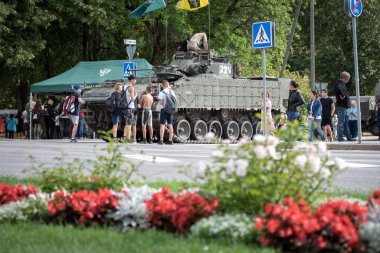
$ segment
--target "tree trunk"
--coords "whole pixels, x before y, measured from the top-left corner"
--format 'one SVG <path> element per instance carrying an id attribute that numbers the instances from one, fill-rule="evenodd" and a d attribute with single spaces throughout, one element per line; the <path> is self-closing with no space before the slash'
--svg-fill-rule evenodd
<path id="1" fill-rule="evenodd" d="M 84 61 L 88 61 L 90 60 L 89 49 L 89 27 L 87 23 L 83 23 L 82 26 L 82 41 L 83 59 Z M 89 4 L 89 0 L 84 0 L 84 4 Z M 83 14 L 86 15 L 86 13 Z"/>

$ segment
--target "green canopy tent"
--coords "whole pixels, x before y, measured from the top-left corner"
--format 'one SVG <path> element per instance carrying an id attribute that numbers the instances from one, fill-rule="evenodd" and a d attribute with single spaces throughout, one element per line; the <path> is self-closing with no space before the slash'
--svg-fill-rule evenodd
<path id="1" fill-rule="evenodd" d="M 67 93 L 73 91 L 72 87 L 76 84 L 81 84 L 85 86 L 91 86 L 99 84 L 106 80 L 114 80 L 123 78 L 123 62 L 131 62 L 128 60 L 109 60 L 107 61 L 80 62 L 74 66 L 74 67 L 63 73 L 51 78 L 31 85 L 31 93 L 36 94 L 52 94 L 50 95 Z M 136 59 L 130 60 L 135 63 L 136 73 L 136 78 L 147 78 L 155 76 L 152 70 L 152 66 L 147 60 L 138 58 Z"/>

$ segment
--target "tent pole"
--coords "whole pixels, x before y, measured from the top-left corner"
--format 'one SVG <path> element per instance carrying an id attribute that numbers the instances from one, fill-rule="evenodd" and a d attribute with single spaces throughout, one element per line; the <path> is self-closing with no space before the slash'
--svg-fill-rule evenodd
<path id="1" fill-rule="evenodd" d="M 32 126 L 32 95 L 33 97 L 32 92 L 30 92 L 30 95 L 29 108 L 26 109 L 29 109 L 29 139 L 32 140 L 32 131 L 33 133 L 32 129 L 33 131 Z"/>

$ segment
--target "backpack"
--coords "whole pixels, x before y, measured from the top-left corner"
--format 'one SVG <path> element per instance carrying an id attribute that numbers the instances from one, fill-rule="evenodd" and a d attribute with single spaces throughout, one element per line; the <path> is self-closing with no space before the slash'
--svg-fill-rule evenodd
<path id="1" fill-rule="evenodd" d="M 126 93 L 128 89 L 131 86 L 128 86 L 127 89 L 123 90 L 123 92 L 122 92 L 119 100 L 118 101 L 118 108 L 122 109 L 120 110 L 125 110 L 129 108 L 129 104 L 127 100 Z"/>
<path id="2" fill-rule="evenodd" d="M 173 92 L 169 92 L 169 94 L 163 91 L 166 97 L 166 102 L 164 107 L 163 110 L 167 113 L 172 115 L 176 113 L 178 110 L 176 97 L 171 93 Z"/>
<path id="3" fill-rule="evenodd" d="M 75 95 L 74 94 L 67 96 L 65 99 L 63 106 L 63 112 L 67 114 L 70 114 L 75 112 Z"/>
<path id="4" fill-rule="evenodd" d="M 115 92 L 112 93 L 110 97 L 107 98 L 106 103 L 106 104 L 108 111 L 113 112 L 119 109 L 119 100 L 121 99 L 120 95 L 121 93 L 115 91 Z"/>

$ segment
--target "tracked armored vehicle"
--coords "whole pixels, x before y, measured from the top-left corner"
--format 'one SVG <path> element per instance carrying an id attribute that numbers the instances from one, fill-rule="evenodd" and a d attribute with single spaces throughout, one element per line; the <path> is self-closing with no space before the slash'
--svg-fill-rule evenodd
<path id="1" fill-rule="evenodd" d="M 178 52 L 173 58 L 172 62 L 167 67 L 157 67 L 153 69 L 155 74 L 152 78 L 138 81 L 135 88 L 140 98 L 146 86 L 150 83 L 155 101 L 153 105 L 153 125 L 156 130 L 159 126 L 159 114 L 161 109 L 157 97 L 163 80 L 169 80 L 176 95 L 179 109 L 174 118 L 174 131 L 177 141 L 185 141 L 190 140 L 203 141 L 208 132 L 213 132 L 216 138 L 235 140 L 242 138 L 249 139 L 260 130 L 260 120 L 255 116 L 260 110 L 260 105 L 262 90 L 262 77 L 246 78 L 240 77 L 240 65 L 231 63 L 228 55 L 217 56 L 207 51 L 198 53 L 190 52 L 186 53 Z M 89 126 L 95 130 L 108 130 L 112 128 L 112 123 L 110 115 L 107 111 L 105 104 L 106 99 L 114 92 L 112 87 L 117 81 L 126 82 L 125 80 L 110 80 L 97 87 L 93 88 L 84 92 L 84 99 L 89 102 L 86 115 Z M 283 105 L 288 96 L 288 85 L 290 80 L 286 79 L 267 78 L 267 88 L 270 93 L 272 104 L 272 114 L 278 114 L 285 109 Z M 141 123 L 141 117 L 139 117 L 138 127 Z M 125 126 L 121 125 L 120 130 Z"/>

